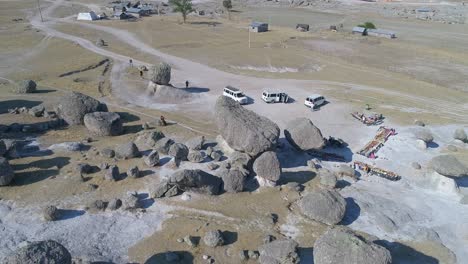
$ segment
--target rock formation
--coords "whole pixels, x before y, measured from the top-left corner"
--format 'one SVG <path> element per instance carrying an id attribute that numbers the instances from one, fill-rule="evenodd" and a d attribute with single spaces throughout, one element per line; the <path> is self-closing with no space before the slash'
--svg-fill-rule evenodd
<path id="1" fill-rule="evenodd" d="M 305 118 L 298 118 L 289 122 L 284 132 L 286 138 L 291 145 L 300 150 L 306 151 L 313 150 L 319 150 L 325 147 L 325 141 L 320 131 L 309 119 Z"/>

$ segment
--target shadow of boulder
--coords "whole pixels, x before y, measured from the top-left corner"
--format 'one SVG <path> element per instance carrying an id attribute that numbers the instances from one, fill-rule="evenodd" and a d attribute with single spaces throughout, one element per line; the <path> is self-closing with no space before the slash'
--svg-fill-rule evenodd
<path id="1" fill-rule="evenodd" d="M 278 183 L 280 185 L 286 184 L 291 182 L 295 182 L 300 184 L 304 184 L 314 179 L 317 175 L 315 172 L 306 170 L 307 171 L 293 171 L 283 172 L 280 179 Z"/>
<path id="2" fill-rule="evenodd" d="M 44 180 L 51 177 L 56 176 L 59 174 L 59 170 L 54 170 L 48 169 L 50 170 L 42 170 L 23 172 L 15 173 L 15 176 L 13 181 L 15 185 L 20 186 L 31 184 Z"/>
<path id="3" fill-rule="evenodd" d="M 355 201 L 352 197 L 347 197 L 349 198 L 345 198 L 346 204 L 345 216 L 344 217 L 340 223 L 340 224 L 345 225 L 349 225 L 359 218 L 361 212 L 361 208 L 360 207 Z"/>
<path id="4" fill-rule="evenodd" d="M 62 209 L 61 209 L 59 209 L 59 213 L 60 217 L 57 221 L 69 220 L 70 219 L 81 216 L 85 214 L 85 211 L 83 210 Z"/>
<path id="5" fill-rule="evenodd" d="M 168 261 L 166 258 L 166 253 L 158 253 L 152 256 L 147 260 L 143 263 L 146 264 L 190 264 L 194 263 L 194 259 L 193 255 L 189 252 L 185 251 L 173 251 L 173 253 L 178 254 L 176 255 L 180 257 L 178 261 Z"/>
<path id="6" fill-rule="evenodd" d="M 392 258 L 392 263 L 402 263 L 407 264 L 405 263 L 418 264 L 440 264 L 439 260 L 431 256 L 429 256 L 423 253 L 418 251 L 411 247 L 398 242 L 390 242 L 386 240 L 376 240 L 375 243 L 380 245 L 386 248 L 390 251 Z"/>
<path id="7" fill-rule="evenodd" d="M 31 108 L 35 106 L 39 105 L 43 102 L 41 101 L 21 100 L 8 100 L 4 101 L 0 101 L 0 114 L 8 113 L 8 109 L 11 109 L 17 107 L 24 107 Z"/>

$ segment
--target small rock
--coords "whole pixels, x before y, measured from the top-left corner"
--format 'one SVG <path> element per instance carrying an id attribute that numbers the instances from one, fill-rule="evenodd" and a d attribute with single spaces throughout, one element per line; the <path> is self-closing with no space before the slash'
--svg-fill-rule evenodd
<path id="1" fill-rule="evenodd" d="M 277 239 L 273 236 L 271 235 L 266 235 L 263 240 L 263 242 L 264 244 L 269 243 Z"/>
<path id="2" fill-rule="evenodd" d="M 203 162 L 204 158 L 203 154 L 199 151 L 193 150 L 195 151 L 190 151 L 187 157 L 188 160 L 193 163 L 198 163 Z"/>
<path id="3" fill-rule="evenodd" d="M 115 198 L 111 200 L 108 205 L 108 209 L 112 210 L 116 210 L 120 208 L 122 205 L 122 201 L 119 199 Z"/>
<path id="4" fill-rule="evenodd" d="M 207 260 L 211 257 L 207 255 L 203 255 L 202 258 L 205 260 Z"/>
<path id="5" fill-rule="evenodd" d="M 191 195 L 187 193 L 183 193 L 181 197 L 181 200 L 186 201 L 192 200 L 191 199 Z"/>
<path id="6" fill-rule="evenodd" d="M 204 243 L 208 246 L 210 247 L 214 247 L 221 246 L 224 244 L 224 239 L 222 235 L 221 231 L 217 230 L 213 230 L 205 233 L 205 235 L 203 238 Z"/>
<path id="7" fill-rule="evenodd" d="M 420 139 L 416 140 L 416 146 L 421 150 L 426 150 L 427 148 L 427 143 L 422 140 L 418 140 Z"/>
<path id="8" fill-rule="evenodd" d="M 35 106 L 29 109 L 29 114 L 35 117 L 39 117 L 43 116 L 45 109 L 46 108 L 42 105 L 39 105 Z"/>
<path id="9" fill-rule="evenodd" d="M 448 150 L 452 152 L 457 152 L 458 150 L 458 148 L 456 146 L 452 145 L 448 145 L 447 147 L 447 151 Z"/>
<path id="10" fill-rule="evenodd" d="M 99 166 L 99 167 L 101 170 L 105 170 L 109 168 L 109 164 L 105 162 L 103 164 L 102 162 Z"/>
<path id="11" fill-rule="evenodd" d="M 88 184 L 87 187 L 88 191 L 93 191 L 97 189 L 98 187 L 98 185 L 92 184 Z"/>
<path id="12" fill-rule="evenodd" d="M 318 172 L 320 179 L 320 184 L 326 187 L 332 188 L 336 188 L 335 187 L 337 183 L 337 178 L 333 173 L 326 169 L 320 169 Z"/>
<path id="13" fill-rule="evenodd" d="M 220 166 L 216 163 L 211 162 L 211 163 L 208 164 L 207 167 L 209 170 L 215 170 L 219 168 Z"/>
<path id="14" fill-rule="evenodd" d="M 120 174 L 119 169 L 117 166 L 113 165 L 109 167 L 105 173 L 104 178 L 106 180 L 116 181 L 118 178 Z"/>
<path id="15" fill-rule="evenodd" d="M 220 161 L 223 155 L 222 154 L 220 151 L 213 151 L 210 156 L 213 161 Z"/>
<path id="16" fill-rule="evenodd" d="M 241 261 L 244 261 L 248 259 L 248 255 L 246 251 L 245 250 L 241 250 L 239 253 L 239 257 Z"/>
<path id="17" fill-rule="evenodd" d="M 412 162 L 411 164 L 412 168 L 417 169 L 415 170 L 420 170 L 421 169 L 421 165 L 420 164 L 416 162 Z"/>
<path id="18" fill-rule="evenodd" d="M 258 259 L 259 255 L 260 254 L 256 251 L 250 250 L 249 249 L 248 254 L 249 259 L 256 259 L 254 260 Z"/>
<path id="19" fill-rule="evenodd" d="M 150 128 L 150 126 L 148 122 L 146 122 L 142 125 L 142 129 L 145 130 L 149 130 Z"/>
<path id="20" fill-rule="evenodd" d="M 173 186 L 163 195 L 166 197 L 170 197 L 177 196 L 179 194 L 179 190 L 177 186 Z"/>
<path id="21" fill-rule="evenodd" d="M 184 239 L 182 238 L 177 238 L 177 242 L 179 243 L 183 243 L 184 241 Z"/>
<path id="22" fill-rule="evenodd" d="M 308 160 L 307 162 L 307 166 L 310 168 L 314 170 L 317 169 L 317 166 L 313 160 Z"/>
<path id="23" fill-rule="evenodd" d="M 47 221 L 54 221 L 58 219 L 59 219 L 60 215 L 60 211 L 54 206 L 48 206 L 44 209 L 43 213 L 44 219 Z"/>
<path id="24" fill-rule="evenodd" d="M 122 200 L 122 205 L 125 210 L 129 210 L 134 209 L 141 208 L 141 204 L 137 193 L 135 192 L 131 193 L 128 193 L 126 197 Z"/>
<path id="25" fill-rule="evenodd" d="M 183 240 L 188 246 L 192 247 L 192 248 L 197 246 L 197 242 L 195 238 L 189 235 L 185 236 Z"/>
<path id="26" fill-rule="evenodd" d="M 415 120 L 414 123 L 417 127 L 418 126 L 425 127 L 425 123 L 424 122 L 419 120 Z"/>
<path id="27" fill-rule="evenodd" d="M 106 158 L 112 159 L 115 155 L 115 151 L 111 149 L 106 148 L 102 150 L 101 149 L 100 155 Z"/>
<path id="28" fill-rule="evenodd" d="M 168 154 L 173 157 L 179 160 L 183 161 L 187 160 L 188 152 L 189 154 L 189 149 L 184 144 L 178 143 L 174 143 L 170 148 Z"/>
<path id="29" fill-rule="evenodd" d="M 144 161 L 146 165 L 150 167 L 154 167 L 158 165 L 159 165 L 160 161 L 159 153 L 155 150 L 152 150 L 150 154 L 144 158 Z"/>
<path id="30" fill-rule="evenodd" d="M 425 142 L 425 143 L 429 143 L 433 141 L 433 136 L 430 130 L 423 128 L 419 128 L 413 132 L 416 138 Z"/>
<path id="31" fill-rule="evenodd" d="M 154 149 L 160 153 L 163 154 L 168 154 L 171 146 L 175 143 L 174 142 L 172 139 L 165 137 L 156 142 L 154 145 Z"/>
<path id="32" fill-rule="evenodd" d="M 118 146 L 115 150 L 116 157 L 120 159 L 128 159 L 135 158 L 140 156 L 140 153 L 136 145 L 132 142 L 128 142 Z"/>
<path id="33" fill-rule="evenodd" d="M 468 142 L 468 137 L 464 129 L 463 128 L 459 128 L 455 130 L 454 135 L 454 139 L 459 140 L 466 143 Z"/>
<path id="34" fill-rule="evenodd" d="M 205 141 L 205 137 L 203 136 L 199 136 L 191 139 L 186 142 L 186 146 L 191 150 L 199 150 L 203 149 L 203 148 Z"/>
<path id="35" fill-rule="evenodd" d="M 98 210 L 104 211 L 106 209 L 107 205 L 107 203 L 102 200 L 97 200 L 93 202 L 92 207 Z"/>
<path id="36" fill-rule="evenodd" d="M 138 167 L 139 166 L 134 166 L 130 167 L 127 171 L 127 176 L 131 178 L 139 178 L 140 176 L 140 171 Z"/>

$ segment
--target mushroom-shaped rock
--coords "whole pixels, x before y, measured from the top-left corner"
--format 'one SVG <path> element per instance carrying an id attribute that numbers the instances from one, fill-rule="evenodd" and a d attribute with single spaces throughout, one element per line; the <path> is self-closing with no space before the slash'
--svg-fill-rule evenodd
<path id="1" fill-rule="evenodd" d="M 140 156 L 140 152 L 137 147 L 133 142 L 128 142 L 120 145 L 115 148 L 115 154 L 117 158 L 122 159 L 129 159 L 133 158 L 138 157 Z"/>
<path id="2" fill-rule="evenodd" d="M 34 264 L 38 263 L 51 264 L 71 264 L 72 262 L 71 254 L 69 252 L 64 246 L 57 242 L 52 240 L 48 240 L 46 241 L 42 241 L 34 242 L 28 245 L 17 250 L 13 255 L 8 258 L 7 263 L 10 264 Z"/>
<path id="3" fill-rule="evenodd" d="M 95 112 L 93 113 L 89 113 L 84 116 L 84 123 L 91 135 L 96 136 L 116 136 L 122 134 L 123 128 L 122 122 L 120 117 L 117 113 L 109 112 Z"/>
<path id="4" fill-rule="evenodd" d="M 286 138 L 291 145 L 300 150 L 306 151 L 313 150 L 318 150 L 324 148 L 326 143 L 323 137 L 321 132 L 309 119 L 305 118 L 298 118 L 289 122 L 284 132 Z"/>
<path id="5" fill-rule="evenodd" d="M 31 80 L 23 80 L 18 83 L 14 90 L 15 93 L 20 94 L 32 93 L 36 92 L 36 88 L 37 86 L 35 82 Z"/>
<path id="6" fill-rule="evenodd" d="M 232 149 L 247 153 L 248 154 L 253 157 L 268 150 L 271 150 L 277 143 L 280 131 L 277 125 L 266 117 L 260 116 L 254 112 L 246 109 L 237 102 L 227 97 L 222 96 L 217 99 L 215 110 L 215 118 L 217 126 L 223 138 Z"/>
<path id="7" fill-rule="evenodd" d="M 57 112 L 60 117 L 69 125 L 82 125 L 84 121 L 84 116 L 89 113 L 98 112 L 107 112 L 108 110 L 106 105 L 93 98 L 78 92 L 70 92 L 61 98 L 57 107 Z"/>
<path id="8" fill-rule="evenodd" d="M 316 240 L 314 244 L 314 249 L 313 256 L 315 264 L 388 264 L 392 263 L 392 258 L 390 252 L 385 248 L 376 244 L 366 240 L 349 229 L 349 228 L 338 226 L 329 230 Z"/>
<path id="9" fill-rule="evenodd" d="M 13 180 L 14 176 L 14 172 L 7 159 L 0 157 L 0 186 L 5 186 L 9 184 Z"/>
<path id="10" fill-rule="evenodd" d="M 279 263 L 283 264 L 296 264 L 300 262 L 300 258 L 297 252 L 298 245 L 295 241 L 291 240 L 276 240 L 269 243 L 263 244 L 265 245 L 260 246 L 259 251 L 260 254 L 259 263 L 264 264 L 275 264 Z"/>
<path id="11" fill-rule="evenodd" d="M 260 177 L 269 181 L 274 182 L 279 181 L 281 174 L 281 168 L 280 163 L 275 152 L 268 151 L 263 153 L 254 161 L 253 165 L 253 169 L 256 174 Z"/>
<path id="12" fill-rule="evenodd" d="M 185 191 L 192 191 L 204 194 L 214 195 L 219 193 L 222 182 L 220 178 L 205 172 L 197 169 L 198 170 L 184 170 L 178 171 L 173 174 L 169 177 L 168 182 L 171 185 L 177 185 L 180 190 Z"/>
<path id="13" fill-rule="evenodd" d="M 167 85 L 170 83 L 171 75 L 171 66 L 168 64 L 163 62 L 159 64 L 152 67 L 151 71 L 152 71 L 151 77 L 151 81 L 157 84 L 162 85 Z"/>
<path id="14" fill-rule="evenodd" d="M 245 180 L 246 176 L 240 171 L 236 169 L 231 169 L 222 175 L 222 179 L 224 184 L 224 190 L 227 192 L 235 193 L 244 191 L 243 190 L 245 185 Z"/>
<path id="15" fill-rule="evenodd" d="M 425 142 L 425 143 L 429 143 L 433 141 L 433 136 L 430 130 L 429 130 L 425 128 L 417 128 L 419 129 L 415 129 L 413 132 L 416 138 Z"/>
<path id="16" fill-rule="evenodd" d="M 338 192 L 334 190 L 325 189 L 321 189 L 314 192 L 308 194 L 301 199 L 299 203 L 299 207 L 304 215 L 313 220 L 321 222 L 328 225 L 334 225 L 340 222 L 343 218 L 345 214 L 346 205 L 346 201 Z"/>
<path id="17" fill-rule="evenodd" d="M 440 155 L 442 156 L 437 156 L 433 158 L 429 161 L 429 167 L 431 168 L 438 173 L 444 176 L 451 177 L 460 177 L 467 176 L 468 174 L 468 168 L 463 164 L 455 157 L 451 155 Z"/>

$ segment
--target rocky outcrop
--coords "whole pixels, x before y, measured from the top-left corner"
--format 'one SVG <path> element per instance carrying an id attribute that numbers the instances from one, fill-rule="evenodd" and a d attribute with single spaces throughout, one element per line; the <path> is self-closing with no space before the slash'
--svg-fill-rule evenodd
<path id="1" fill-rule="evenodd" d="M 168 184 L 172 186 L 175 185 L 182 191 L 191 191 L 200 193 L 205 194 L 214 195 L 219 194 L 222 182 L 220 178 L 205 172 L 201 170 L 181 170 L 171 175 L 168 180 Z"/>
<path id="2" fill-rule="evenodd" d="M 84 123 L 91 135 L 96 136 L 115 136 L 123 134 L 123 127 L 122 122 L 120 117 L 117 113 L 107 112 L 95 112 L 93 113 L 89 113 L 84 116 Z"/>
<path id="3" fill-rule="evenodd" d="M 319 150 L 325 147 L 326 142 L 325 141 L 320 130 L 307 118 L 298 118 L 289 122 L 284 132 L 286 138 L 291 145 L 300 150 L 304 151 L 315 150 Z"/>
<path id="4" fill-rule="evenodd" d="M 0 186 L 5 186 L 11 183 L 11 182 L 14 178 L 14 172 L 7 159 L 0 157 Z"/>
<path id="5" fill-rule="evenodd" d="M 31 80 L 22 80 L 24 81 L 20 81 L 16 86 L 14 90 L 15 93 L 20 94 L 32 93 L 36 92 L 36 88 L 37 86 L 35 82 Z"/>
<path id="6" fill-rule="evenodd" d="M 259 249 L 260 256 L 259 261 L 260 264 L 299 264 L 300 260 L 297 250 L 298 245 L 295 241 L 291 240 L 276 240 L 269 243 L 262 245 Z"/>
<path id="7" fill-rule="evenodd" d="M 256 174 L 260 177 L 271 182 L 276 183 L 280 179 L 281 173 L 281 168 L 280 163 L 275 152 L 271 151 L 268 151 L 263 153 L 254 161 L 253 165 L 253 169 Z"/>
<path id="8" fill-rule="evenodd" d="M 341 226 L 337 226 L 329 230 L 315 241 L 313 255 L 315 264 L 391 264 L 392 260 L 390 252 L 383 247 L 366 240 L 349 229 Z"/>
<path id="9" fill-rule="evenodd" d="M 272 149 L 277 143 L 280 131 L 277 125 L 267 118 L 260 116 L 254 112 L 246 109 L 233 100 L 223 96 L 222 96 L 217 99 L 215 110 L 215 117 L 217 126 L 223 138 L 231 148 L 248 154 L 253 157 L 258 156 L 259 154 Z"/>
<path id="10" fill-rule="evenodd" d="M 163 154 L 168 154 L 169 151 L 171 146 L 175 143 L 174 142 L 172 139 L 165 137 L 156 142 L 154 146 L 154 149 L 160 153 Z"/>
<path id="11" fill-rule="evenodd" d="M 39 263 L 50 264 L 71 264 L 72 262 L 71 254 L 69 252 L 64 246 L 57 242 L 52 240 L 45 241 L 34 242 L 24 247 L 17 250 L 14 255 L 8 258 L 7 264 L 35 264 Z"/>
<path id="12" fill-rule="evenodd" d="M 437 156 L 431 159 L 428 166 L 438 173 L 444 176 L 451 177 L 459 177 L 468 176 L 468 168 L 463 164 L 455 157 L 451 155 L 440 155 L 442 156 Z"/>
<path id="13" fill-rule="evenodd" d="M 138 148 L 143 150 L 146 149 L 153 148 L 156 146 L 157 142 L 165 137 L 164 133 L 163 133 L 159 131 L 142 131 L 137 134 L 137 137 L 134 143 L 136 144 Z"/>
<path id="14" fill-rule="evenodd" d="M 107 112 L 108 110 L 106 105 L 101 103 L 97 100 L 81 93 L 75 92 L 68 93 L 60 99 L 56 111 L 61 118 L 69 125 L 82 125 L 84 121 L 84 116 L 89 113 L 98 112 Z"/>
<path id="15" fill-rule="evenodd" d="M 302 213 L 309 218 L 313 220 L 321 222 L 328 225 L 334 225 L 340 222 L 343 218 L 345 214 L 346 204 L 345 200 L 338 192 L 334 190 L 325 189 L 321 189 L 314 192 L 308 194 L 301 199 L 299 203 L 299 207 Z"/>
<path id="16" fill-rule="evenodd" d="M 204 158 L 204 155 L 199 151 L 194 150 L 190 151 L 187 157 L 188 160 L 193 163 L 199 163 L 203 162 Z"/>

